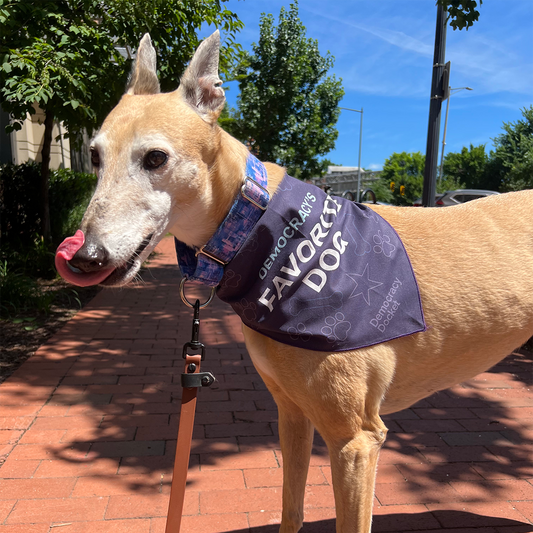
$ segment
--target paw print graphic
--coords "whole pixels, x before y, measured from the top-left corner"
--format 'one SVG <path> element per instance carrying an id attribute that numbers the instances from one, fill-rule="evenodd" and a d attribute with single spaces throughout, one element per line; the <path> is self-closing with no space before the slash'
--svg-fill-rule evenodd
<path id="1" fill-rule="evenodd" d="M 292 185 L 290 181 L 285 181 L 279 184 L 277 191 L 289 191 L 293 189 Z"/>
<path id="2" fill-rule="evenodd" d="M 347 339 L 348 332 L 351 328 L 351 324 L 345 320 L 345 317 L 343 313 L 338 312 L 333 316 L 328 316 L 325 320 L 326 326 L 322 327 L 321 331 L 327 338 L 329 342 L 343 341 Z"/>
<path id="3" fill-rule="evenodd" d="M 251 322 L 255 321 L 257 317 L 256 312 L 257 307 L 255 303 L 248 301 L 245 297 L 239 301 L 238 307 L 240 307 L 243 317 L 247 320 Z"/>
<path id="4" fill-rule="evenodd" d="M 242 276 L 229 269 L 230 270 L 226 270 L 225 275 L 223 281 L 223 287 L 226 288 L 237 288 L 242 278 Z"/>
<path id="5" fill-rule="evenodd" d="M 289 327 L 287 330 L 291 339 L 296 341 L 297 340 L 302 340 L 303 342 L 307 342 L 311 339 L 311 335 L 307 331 L 307 329 L 304 323 L 298 323 L 296 327 Z"/>
<path id="6" fill-rule="evenodd" d="M 383 253 L 387 257 L 391 257 L 392 253 L 395 251 L 396 247 L 392 244 L 389 236 L 381 234 L 383 233 L 379 229 L 377 235 L 374 235 L 373 240 L 375 244 L 374 249 L 373 247 L 375 253 Z"/>

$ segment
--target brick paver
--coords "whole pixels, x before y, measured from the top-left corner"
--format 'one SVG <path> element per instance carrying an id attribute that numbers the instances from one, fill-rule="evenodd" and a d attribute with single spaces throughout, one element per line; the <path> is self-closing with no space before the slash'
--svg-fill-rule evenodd
<path id="1" fill-rule="evenodd" d="M 0 533 L 164 533 L 180 407 L 181 345 L 190 340 L 191 311 L 182 304 L 178 292 L 179 279 L 170 238 L 163 241 L 140 282 L 130 287 L 102 292 L 0 387 Z M 533 362 L 530 355 L 516 352 L 490 371 L 452 389 L 433 396 L 404 411 L 385 417 L 391 433 L 380 457 L 374 505 L 373 532 L 527 533 L 533 531 Z M 200 339 L 208 346 L 205 367 L 218 378 L 213 388 L 200 391 L 198 405 L 182 531 L 198 533 L 277 533 L 281 510 L 282 460 L 278 442 L 275 404 L 255 371 L 245 350 L 239 321 L 228 306 L 216 300 L 201 313 Z M 316 436 L 305 499 L 306 517 L 304 533 L 334 533 L 335 515 L 328 454 L 320 436 Z M 203 289 L 190 289 L 190 299 L 206 294 Z"/>

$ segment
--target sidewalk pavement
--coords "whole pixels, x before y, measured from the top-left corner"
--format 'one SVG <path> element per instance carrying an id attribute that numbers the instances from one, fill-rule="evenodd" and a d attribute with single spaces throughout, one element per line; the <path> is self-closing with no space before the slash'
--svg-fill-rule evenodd
<path id="1" fill-rule="evenodd" d="M 190 340 L 192 315 L 179 298 L 179 276 L 170 239 L 164 239 L 141 282 L 120 290 L 104 290 L 0 387 L 1 418 L 0 533 L 164 533 L 180 406 L 180 375 L 183 370 L 182 345 Z M 442 392 L 385 419 L 391 433 L 380 457 L 375 500 L 373 532 L 527 533 L 533 531 L 533 363 L 530 356 L 515 353 L 490 371 L 448 391 Z M 275 404 L 256 373 L 244 347 L 239 320 L 228 306 L 216 299 L 201 314 L 200 340 L 208 347 L 203 369 L 212 371 L 218 380 L 213 387 L 200 391 L 182 528 L 182 533 L 277 533 L 281 506 L 282 460 L 278 442 Z M 308 478 L 305 533 L 334 533 L 335 527 L 331 474 L 326 447 L 317 435 Z"/>

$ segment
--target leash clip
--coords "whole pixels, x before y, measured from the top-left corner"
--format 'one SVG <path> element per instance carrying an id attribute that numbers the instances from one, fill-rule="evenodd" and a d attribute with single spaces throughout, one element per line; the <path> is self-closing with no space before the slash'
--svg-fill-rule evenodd
<path id="1" fill-rule="evenodd" d="M 199 340 L 200 318 L 199 320 L 200 301 L 196 300 L 194 307 L 194 313 L 192 327 L 191 341 L 183 345 L 183 357 L 186 361 L 186 372 L 181 375 L 181 383 L 183 388 L 190 388 L 209 387 L 214 383 L 215 377 L 209 372 L 200 372 L 200 364 L 205 358 L 205 346 Z"/>
<path id="2" fill-rule="evenodd" d="M 204 360 L 205 356 L 205 346 L 198 341 L 199 335 L 200 322 L 199 317 L 200 301 L 197 299 L 193 307 L 194 307 L 194 314 L 193 319 L 191 341 L 184 344 L 183 349 L 182 355 L 185 360 L 188 355 L 196 355 L 201 354 L 201 360 Z M 190 349 L 193 353 L 189 353 Z"/>

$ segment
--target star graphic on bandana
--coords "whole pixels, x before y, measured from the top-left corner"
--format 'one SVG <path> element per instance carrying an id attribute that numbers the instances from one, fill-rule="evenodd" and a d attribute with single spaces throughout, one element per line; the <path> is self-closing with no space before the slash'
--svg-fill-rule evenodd
<path id="1" fill-rule="evenodd" d="M 362 295 L 367 305 L 370 305 L 370 291 L 384 284 L 374 280 L 369 279 L 369 264 L 367 264 L 362 274 L 345 274 L 351 279 L 355 282 L 355 286 L 349 298 L 354 298 L 360 295 Z"/>

